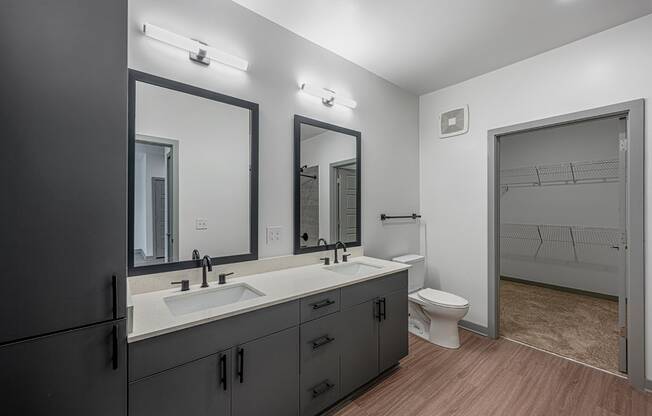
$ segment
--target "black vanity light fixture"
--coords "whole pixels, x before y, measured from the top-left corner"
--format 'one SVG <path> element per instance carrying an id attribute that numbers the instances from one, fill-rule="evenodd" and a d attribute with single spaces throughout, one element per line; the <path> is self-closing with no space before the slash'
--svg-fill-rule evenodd
<path id="1" fill-rule="evenodd" d="M 303 92 L 316 97 L 321 98 L 322 102 L 325 106 L 331 107 L 336 104 L 344 106 L 353 109 L 357 107 L 357 102 L 350 98 L 339 95 L 335 91 L 325 88 L 316 87 L 305 83 L 300 83 L 299 89 Z"/>
<path id="2" fill-rule="evenodd" d="M 236 56 L 227 53 L 214 48 L 201 41 L 185 37 L 149 23 L 144 23 L 142 29 L 144 34 L 147 36 L 175 47 L 189 52 L 189 58 L 193 61 L 205 65 L 209 65 L 211 60 L 243 71 L 247 71 L 249 65 L 248 61 Z"/>

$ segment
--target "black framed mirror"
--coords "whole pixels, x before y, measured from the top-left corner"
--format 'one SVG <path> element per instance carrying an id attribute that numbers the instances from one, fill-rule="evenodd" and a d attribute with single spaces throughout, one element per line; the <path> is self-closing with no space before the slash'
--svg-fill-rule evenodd
<path id="1" fill-rule="evenodd" d="M 299 254 L 325 250 L 324 239 L 329 246 L 341 240 L 348 247 L 361 246 L 361 133 L 353 130 L 301 116 L 295 114 L 294 123 L 294 253 Z"/>
<path id="2" fill-rule="evenodd" d="M 129 70 L 128 191 L 128 267 L 130 276 L 201 267 L 201 257 L 208 255 L 214 265 L 258 259 L 258 133 L 259 113 L 258 104 L 134 70 Z"/>

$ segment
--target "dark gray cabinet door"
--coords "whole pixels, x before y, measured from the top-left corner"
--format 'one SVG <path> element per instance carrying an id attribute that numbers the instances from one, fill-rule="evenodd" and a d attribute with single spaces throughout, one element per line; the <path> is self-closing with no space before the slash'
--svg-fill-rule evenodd
<path id="1" fill-rule="evenodd" d="M 404 289 L 387 295 L 380 298 L 381 314 L 382 317 L 379 326 L 379 367 L 380 373 L 395 365 L 408 354 L 408 302 L 407 293 Z"/>
<path id="2" fill-rule="evenodd" d="M 230 412 L 230 400 L 232 356 L 232 350 L 228 350 L 151 376 L 130 384 L 129 389 L 129 416 L 177 416 L 181 415 L 204 416 L 228 416 Z"/>
<path id="3" fill-rule="evenodd" d="M 340 329 L 341 335 L 341 392 L 343 396 L 348 394 L 371 380 L 379 374 L 378 361 L 378 304 L 376 300 L 372 300 L 348 308 L 340 312 L 342 325 Z"/>
<path id="4" fill-rule="evenodd" d="M 232 416 L 291 416 L 298 415 L 299 407 L 298 393 L 299 389 L 299 327 L 294 327 L 236 347 L 234 351 L 234 359 L 232 405 Z"/>
<path id="5" fill-rule="evenodd" d="M 2 68 L 0 87 L 4 106 L 0 112 L 0 135 L 4 149 L 0 154 L 0 176 L 3 180 L 0 210 L 0 227 L 4 237 L 0 239 L 2 292 L 12 294 L 0 302 L 0 343 L 26 338 L 113 319 L 112 274 L 118 277 L 118 319 L 125 316 L 124 300 L 126 264 L 126 217 L 127 49 L 127 0 L 3 0 L 0 13 Z"/>
<path id="6" fill-rule="evenodd" d="M 0 391 L 2 414 L 11 415 L 49 416 L 54 415 L 79 416 L 115 416 L 126 415 L 127 406 L 125 321 L 122 320 L 11 344 L 0 347 Z M 114 370 L 114 358 L 117 368 Z"/>

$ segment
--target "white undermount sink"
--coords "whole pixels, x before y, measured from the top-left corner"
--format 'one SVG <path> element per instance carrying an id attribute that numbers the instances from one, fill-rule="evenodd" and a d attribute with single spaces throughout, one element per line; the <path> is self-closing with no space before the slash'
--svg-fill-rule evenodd
<path id="1" fill-rule="evenodd" d="M 183 315 L 203 310 L 227 305 L 263 296 L 263 293 L 244 283 L 240 283 L 224 287 L 220 287 L 201 289 L 195 292 L 178 294 L 164 298 L 165 304 L 174 316 Z"/>
<path id="2" fill-rule="evenodd" d="M 325 267 L 327 270 L 344 275 L 349 276 L 357 276 L 375 272 L 383 267 L 380 266 L 372 265 L 360 262 L 352 262 L 350 263 L 343 263 L 336 265 Z"/>

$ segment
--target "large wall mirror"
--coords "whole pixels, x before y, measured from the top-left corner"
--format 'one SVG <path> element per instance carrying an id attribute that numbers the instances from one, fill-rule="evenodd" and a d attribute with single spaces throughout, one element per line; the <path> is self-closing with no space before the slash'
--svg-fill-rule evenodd
<path id="1" fill-rule="evenodd" d="M 329 246 L 340 240 L 348 246 L 359 246 L 361 242 L 361 216 L 360 212 L 361 192 L 361 133 L 359 132 L 297 115 L 294 122 L 294 138 L 295 144 L 294 167 L 295 172 L 294 211 L 294 254 L 324 250 L 324 240 Z"/>
<path id="2" fill-rule="evenodd" d="M 210 255 L 213 265 L 257 259 L 258 176 L 258 105 L 253 103 L 137 71 L 131 70 L 129 82 L 129 247 L 128 255 L 129 275 L 136 275 L 198 267 L 203 256 Z"/>

